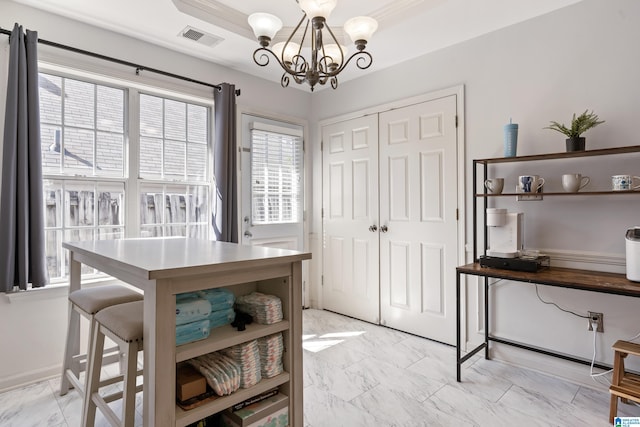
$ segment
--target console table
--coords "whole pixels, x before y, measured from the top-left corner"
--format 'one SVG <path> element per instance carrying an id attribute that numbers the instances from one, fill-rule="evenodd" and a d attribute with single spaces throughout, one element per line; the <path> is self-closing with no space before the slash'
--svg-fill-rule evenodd
<path id="1" fill-rule="evenodd" d="M 289 418 L 292 426 L 303 426 L 302 403 L 302 297 L 301 260 L 311 259 L 311 254 L 289 250 L 236 244 L 189 238 L 163 238 L 159 239 L 134 239 L 64 242 L 62 246 L 70 251 L 70 293 L 81 286 L 81 262 L 144 291 L 144 412 L 143 419 L 145 427 L 185 426 L 274 387 L 279 387 L 289 398 Z M 286 351 L 283 360 L 285 372 L 273 378 L 265 379 L 254 386 L 214 400 L 190 411 L 184 411 L 176 405 L 176 363 L 203 354 L 215 351 L 277 332 L 283 332 Z M 270 325 L 249 324 L 246 331 L 239 332 L 229 326 L 214 329 L 208 339 L 176 347 L 175 334 L 175 294 L 218 287 L 225 287 L 240 295 L 256 290 L 276 295 L 282 300 L 283 321 Z"/>
<path id="2" fill-rule="evenodd" d="M 461 367 L 463 363 L 481 350 L 485 349 L 485 358 L 489 360 L 489 342 L 493 341 L 584 364 L 588 364 L 591 362 L 582 359 L 517 342 L 491 336 L 489 329 L 489 278 L 503 279 L 549 286 L 569 288 L 602 293 L 640 297 L 640 284 L 627 280 L 625 275 L 621 274 L 575 269 L 550 267 L 536 272 L 525 272 L 483 267 L 478 262 L 456 267 L 456 342 L 457 368 L 456 375 L 457 381 L 461 382 Z M 465 356 L 461 356 L 461 277 L 463 275 L 484 277 L 484 319 L 485 327 L 484 342 L 469 352 Z M 610 368 L 596 364 L 594 366 L 606 369 Z"/>

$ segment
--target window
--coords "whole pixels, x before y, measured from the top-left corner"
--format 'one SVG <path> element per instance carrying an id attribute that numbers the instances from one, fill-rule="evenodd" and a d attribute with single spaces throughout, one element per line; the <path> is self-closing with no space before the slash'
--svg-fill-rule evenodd
<path id="1" fill-rule="evenodd" d="M 180 236 L 208 237 L 210 175 L 209 171 L 211 106 L 149 93 L 142 93 L 136 88 L 124 84 L 120 87 L 97 81 L 40 73 L 40 112 L 44 189 L 46 253 L 51 281 L 63 280 L 68 274 L 68 254 L 62 247 L 62 240 L 115 239 L 127 237 Z M 83 265 L 83 273 L 94 273 L 93 269 Z M 131 98 L 139 108 L 128 108 Z M 129 129 L 140 129 L 134 135 Z"/>
<path id="2" fill-rule="evenodd" d="M 293 130 L 289 131 L 260 123 L 251 123 L 251 182 L 252 224 L 276 224 L 301 222 L 302 213 L 302 164 L 303 158 L 302 135 Z"/>
<path id="3" fill-rule="evenodd" d="M 142 182 L 140 188 L 140 233 L 141 237 L 172 236 L 185 236 L 206 238 L 208 234 L 208 204 L 209 186 L 207 180 L 208 134 L 209 111 L 207 107 L 145 94 L 140 94 L 140 168 L 139 172 Z M 176 185 L 176 182 L 193 182 L 195 185 Z"/>

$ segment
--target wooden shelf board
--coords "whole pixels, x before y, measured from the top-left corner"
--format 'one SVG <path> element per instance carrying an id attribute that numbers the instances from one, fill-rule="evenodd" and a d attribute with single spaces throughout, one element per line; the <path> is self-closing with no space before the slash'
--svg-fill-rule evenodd
<path id="1" fill-rule="evenodd" d="M 457 267 L 457 271 L 464 274 L 486 277 L 490 277 L 523 282 L 578 289 L 597 292 L 640 297 L 640 283 L 629 281 L 624 274 L 577 269 L 554 267 L 544 268 L 536 272 L 529 272 L 483 267 L 478 263 L 473 263 Z"/>
<path id="2" fill-rule="evenodd" d="M 176 405 L 176 427 L 183 427 L 196 422 L 209 416 L 222 411 L 234 405 L 273 388 L 277 387 L 290 381 L 290 373 L 284 372 L 278 376 L 260 381 L 257 385 L 247 389 L 239 389 L 230 395 L 226 396 L 222 396 L 210 402 L 190 410 L 186 411 Z"/>
<path id="3" fill-rule="evenodd" d="M 590 191 L 570 193 L 571 192 L 554 192 L 532 193 L 512 193 L 490 194 L 479 193 L 475 194 L 475 197 L 491 197 L 520 196 L 532 196 L 536 195 L 545 196 L 570 196 L 568 197 L 577 196 L 606 195 L 640 194 L 640 191 L 615 191 L 609 190 L 607 191 Z"/>
<path id="4" fill-rule="evenodd" d="M 284 331 L 289 329 L 289 321 L 284 320 L 277 323 L 269 325 L 263 325 L 255 323 L 246 325 L 246 331 L 239 331 L 230 325 L 226 325 L 218 328 L 212 329 L 210 335 L 207 339 L 186 344 L 176 347 L 176 363 L 196 357 L 200 355 L 213 352 L 262 337 Z"/>
<path id="5" fill-rule="evenodd" d="M 479 164 L 487 164 L 506 163 L 532 161 L 541 160 L 562 159 L 582 157 L 600 156 L 640 152 L 640 145 L 630 146 L 601 149 L 590 150 L 571 152 L 563 152 L 534 155 L 510 157 L 492 158 L 474 160 L 474 163 Z"/>

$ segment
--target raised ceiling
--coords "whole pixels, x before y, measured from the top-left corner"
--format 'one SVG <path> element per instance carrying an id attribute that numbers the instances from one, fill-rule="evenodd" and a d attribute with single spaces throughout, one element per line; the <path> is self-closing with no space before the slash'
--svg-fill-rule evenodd
<path id="1" fill-rule="evenodd" d="M 253 63 L 252 54 L 258 45 L 246 20 L 249 14 L 260 11 L 275 14 L 283 20 L 285 27 L 277 38 L 286 35 L 286 29 L 295 26 L 303 14 L 294 0 L 108 0 L 11 0 L 27 5 L 140 39 L 273 81 L 279 82 L 282 73 L 275 63 L 263 68 Z M 340 38 L 342 24 L 352 16 L 369 15 L 379 20 L 379 28 L 368 45 L 368 49 L 374 57 L 373 66 L 365 71 L 350 68 L 340 75 L 340 83 L 348 80 L 505 27 L 581 1 L 577 0 L 340 0 L 328 23 Z M 212 37 L 205 44 L 196 42 L 182 35 L 187 26 Z"/>

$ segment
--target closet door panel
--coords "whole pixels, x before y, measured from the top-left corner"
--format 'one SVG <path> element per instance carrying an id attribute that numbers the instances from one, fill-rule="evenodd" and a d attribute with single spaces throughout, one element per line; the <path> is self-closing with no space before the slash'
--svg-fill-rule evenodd
<path id="1" fill-rule="evenodd" d="M 379 149 L 380 163 L 380 224 L 386 232 L 380 232 L 380 272 L 381 324 L 432 339 L 452 344 L 455 342 L 455 269 L 457 261 L 457 220 L 456 215 L 458 179 L 457 162 L 456 95 L 380 113 Z"/>
<path id="2" fill-rule="evenodd" d="M 377 115 L 372 115 L 322 127 L 323 153 L 323 226 L 324 240 L 322 304 L 324 308 L 367 321 L 379 323 L 379 277 L 378 264 L 379 260 L 378 215 L 378 128 Z"/>

